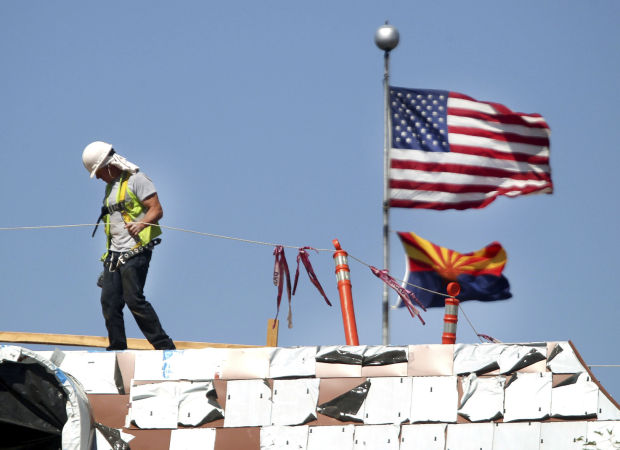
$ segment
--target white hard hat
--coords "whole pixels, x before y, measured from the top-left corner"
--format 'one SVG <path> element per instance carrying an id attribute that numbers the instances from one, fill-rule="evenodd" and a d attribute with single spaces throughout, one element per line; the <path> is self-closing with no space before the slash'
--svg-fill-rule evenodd
<path id="1" fill-rule="evenodd" d="M 90 172 L 90 178 L 94 177 L 96 172 L 99 168 L 104 167 L 108 164 L 111 156 L 114 152 L 112 145 L 108 143 L 100 141 L 95 141 L 86 146 L 83 151 L 82 158 L 86 170 Z"/>

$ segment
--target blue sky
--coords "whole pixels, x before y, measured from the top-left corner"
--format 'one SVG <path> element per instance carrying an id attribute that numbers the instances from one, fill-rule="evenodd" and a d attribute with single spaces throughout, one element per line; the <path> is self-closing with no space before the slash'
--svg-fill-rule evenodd
<path id="1" fill-rule="evenodd" d="M 284 1 L 174 2 L 137 0 L 131 1 L 0 2 L 0 97 L 1 227 L 94 223 L 98 215 L 104 184 L 89 178 L 81 163 L 82 147 L 94 140 L 106 140 L 154 180 L 164 209 L 163 225 L 265 242 L 330 249 L 333 237 L 353 256 L 378 267 L 382 265 L 381 214 L 383 163 L 382 53 L 373 44 L 374 31 L 387 19 L 399 29 L 402 42 L 392 54 L 392 83 L 399 86 L 455 90 L 483 100 L 500 102 L 517 111 L 542 113 L 552 129 L 551 163 L 555 194 L 498 200 L 483 210 L 462 211 L 392 210 L 392 231 L 412 231 L 436 243 L 464 253 L 498 240 L 510 257 L 504 273 L 512 285 L 513 300 L 491 304 L 468 302 L 462 305 L 477 331 L 507 342 L 572 340 L 588 364 L 620 364 L 617 279 L 619 246 L 616 172 L 620 162 L 618 116 L 620 59 L 620 4 L 612 1 L 478 2 L 319 1 L 310 3 Z M 273 247 L 167 230 L 153 258 L 146 291 L 172 339 L 251 344 L 264 344 L 267 319 L 274 316 L 276 290 L 272 284 Z M 106 335 L 95 284 L 104 243 L 102 231 L 92 240 L 90 227 L 1 232 L 1 330 Z M 332 256 L 328 251 L 310 255 L 317 275 L 335 306 L 328 308 L 303 272 L 293 304 L 294 328 L 280 327 L 281 346 L 344 344 Z M 381 344 L 381 284 L 364 265 L 350 261 L 360 343 Z M 425 312 L 426 327 L 402 310 L 391 312 L 391 344 L 440 343 L 443 310 Z M 620 368 L 594 368 L 594 373 L 616 398 L 620 398 Z M 404 252 L 393 233 L 390 265 L 396 279 L 404 275 Z M 468 323 L 460 318 L 457 342 L 479 342 Z M 126 316 L 129 337 L 142 337 L 130 315 Z M 292 272 L 297 252 L 286 249 Z"/>

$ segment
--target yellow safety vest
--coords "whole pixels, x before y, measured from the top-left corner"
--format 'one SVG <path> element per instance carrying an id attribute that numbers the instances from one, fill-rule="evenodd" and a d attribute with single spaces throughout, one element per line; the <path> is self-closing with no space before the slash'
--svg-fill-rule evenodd
<path id="1" fill-rule="evenodd" d="M 130 174 L 127 172 L 123 172 L 120 179 L 120 185 L 117 192 L 116 201 L 117 204 L 125 202 L 120 211 L 123 218 L 124 222 L 132 222 L 139 221 L 145 215 L 145 208 L 134 193 L 128 189 L 128 181 Z M 146 245 L 153 239 L 162 233 L 161 228 L 156 225 L 150 225 L 139 232 L 138 236 L 139 240 L 133 248 Z M 107 237 L 106 244 L 106 251 L 101 259 L 104 261 L 108 254 L 111 242 L 110 227 L 110 214 L 105 215 L 105 232 Z M 105 205 L 109 207 L 109 198 L 113 183 L 109 183 L 106 188 Z M 128 193 L 129 199 L 124 202 Z"/>

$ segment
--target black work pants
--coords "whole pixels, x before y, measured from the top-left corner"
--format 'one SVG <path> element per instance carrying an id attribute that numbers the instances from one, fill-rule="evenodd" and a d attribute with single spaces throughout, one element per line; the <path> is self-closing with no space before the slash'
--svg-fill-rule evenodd
<path id="1" fill-rule="evenodd" d="M 148 341 L 152 344 L 155 349 L 175 349 L 174 343 L 163 329 L 154 308 L 145 298 L 143 290 L 147 275 L 152 252 L 147 250 L 128 260 L 125 264 L 119 265 L 115 272 L 110 272 L 106 263 L 102 283 L 101 302 L 103 314 L 108 332 L 110 346 L 107 350 L 123 350 L 127 348 L 123 312 L 125 304 L 133 315 L 140 329 Z M 108 258 L 114 265 L 119 255 L 119 252 L 109 252 Z"/>

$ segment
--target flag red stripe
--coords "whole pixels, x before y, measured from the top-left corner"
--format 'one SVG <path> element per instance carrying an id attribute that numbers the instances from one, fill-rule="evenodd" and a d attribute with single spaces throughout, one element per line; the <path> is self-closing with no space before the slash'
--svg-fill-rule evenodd
<path id="1" fill-rule="evenodd" d="M 540 129 L 549 129 L 548 125 L 544 122 L 529 122 L 520 116 L 513 114 L 496 114 L 494 115 L 485 113 L 478 111 L 454 107 L 450 107 L 447 109 L 448 115 L 467 117 L 485 121 L 505 124 L 527 126 L 525 127 Z"/>
<path id="2" fill-rule="evenodd" d="M 483 147 L 476 147 L 460 145 L 450 145 L 450 153 L 459 153 L 485 157 L 495 159 L 510 161 L 523 162 L 534 165 L 542 165 L 549 164 L 549 158 L 545 156 L 530 155 L 521 153 L 510 153 L 502 152 Z"/>
<path id="3" fill-rule="evenodd" d="M 440 183 L 419 182 L 408 180 L 389 180 L 389 187 L 395 189 L 400 189 L 424 191 L 430 191 L 428 192 L 438 191 L 457 194 L 462 193 L 481 193 L 498 192 L 500 196 L 502 193 L 519 191 L 523 194 L 547 189 L 551 187 L 551 183 L 549 178 L 548 182 L 542 185 L 532 186 L 504 188 L 500 188 L 496 185 L 468 184 L 464 185 L 462 184 Z"/>
<path id="4" fill-rule="evenodd" d="M 501 141 L 518 143 L 527 144 L 545 147 L 549 147 L 549 139 L 541 137 L 525 136 L 513 133 L 506 133 L 508 132 L 501 133 L 470 127 L 463 127 L 449 126 L 448 129 L 449 134 L 460 134 L 488 138 Z"/>
<path id="5" fill-rule="evenodd" d="M 495 196 L 479 201 L 470 201 L 454 203 L 436 202 L 424 202 L 411 200 L 397 199 L 390 199 L 390 207 L 409 208 L 418 208 L 440 210 L 457 209 L 455 210 L 475 209 L 482 208 L 494 201 L 496 198 Z"/>
<path id="6" fill-rule="evenodd" d="M 455 164 L 427 163 L 414 161 L 396 160 L 391 160 L 391 168 L 395 169 L 414 170 L 429 172 L 448 172 L 458 174 L 482 176 L 497 177 L 517 180 L 540 179 L 550 180 L 550 175 L 548 172 L 536 171 L 512 171 L 501 169 L 478 166 L 472 166 Z"/>
<path id="7" fill-rule="evenodd" d="M 457 98 L 491 106 L 492 107 L 502 114 L 513 115 L 517 115 L 527 117 L 538 118 L 542 118 L 542 115 L 535 113 L 526 113 L 516 112 L 501 104 L 493 102 L 480 101 L 473 98 L 464 94 L 458 93 L 459 92 L 449 91 L 449 98 Z"/>

